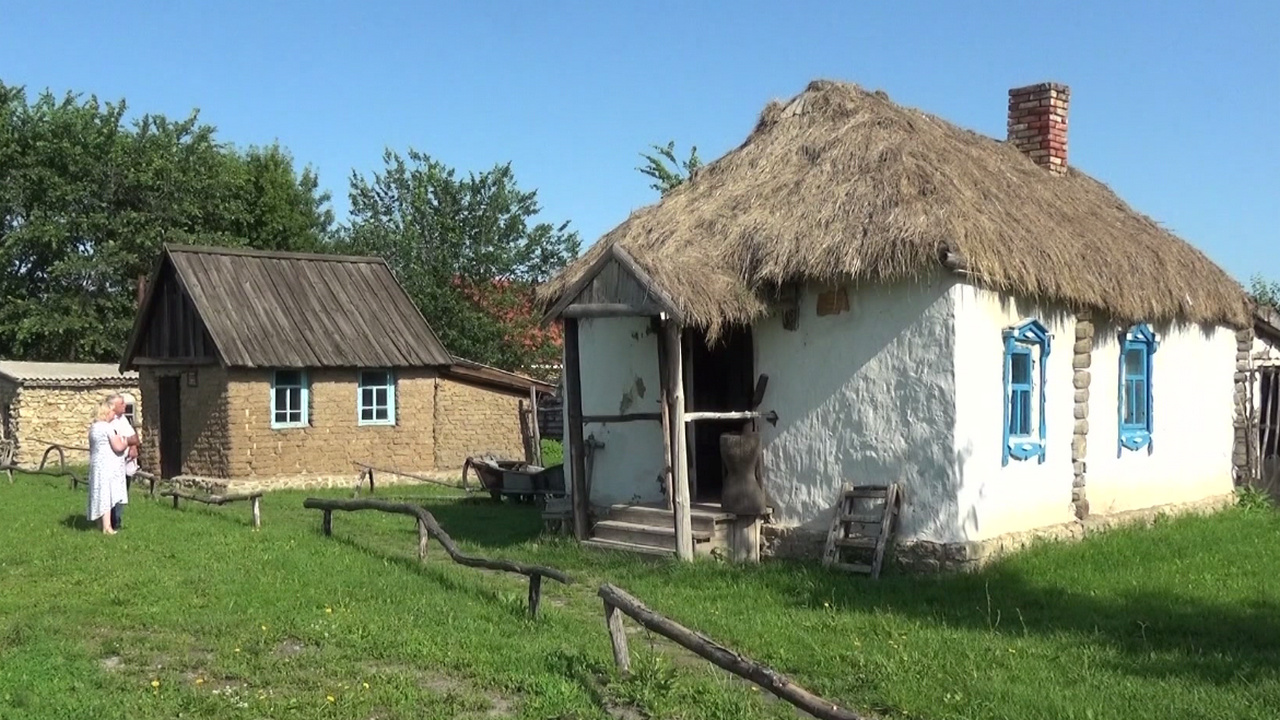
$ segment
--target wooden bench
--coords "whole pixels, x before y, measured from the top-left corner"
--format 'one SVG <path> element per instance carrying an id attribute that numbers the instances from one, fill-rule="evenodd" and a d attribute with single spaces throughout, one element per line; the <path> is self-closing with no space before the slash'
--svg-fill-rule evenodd
<path id="1" fill-rule="evenodd" d="M 252 525 L 255 530 L 259 529 L 261 525 L 260 502 L 263 493 L 259 492 L 243 494 L 219 495 L 202 495 L 175 489 L 161 491 L 160 497 L 172 497 L 174 509 L 178 509 L 180 499 L 184 499 L 205 504 L 219 506 L 234 502 L 247 501 L 251 502 L 252 518 Z"/>

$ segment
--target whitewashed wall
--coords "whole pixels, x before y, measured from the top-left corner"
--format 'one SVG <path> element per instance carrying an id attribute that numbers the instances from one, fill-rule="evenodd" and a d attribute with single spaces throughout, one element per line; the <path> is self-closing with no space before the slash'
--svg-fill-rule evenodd
<path id="1" fill-rule="evenodd" d="M 956 477 L 951 442 L 954 414 L 955 374 L 953 364 L 952 280 L 939 276 L 924 283 L 848 288 L 850 310 L 834 315 L 816 315 L 818 286 L 807 287 L 802 294 L 798 329 L 784 330 L 780 317 L 765 318 L 755 327 L 756 371 L 770 376 L 761 410 L 778 412 L 778 427 L 762 424 L 767 480 L 778 524 L 826 534 L 841 484 L 897 481 L 906 485 L 899 537 L 943 542 L 957 539 L 955 496 Z"/>
<path id="2" fill-rule="evenodd" d="M 602 318 L 579 320 L 580 365 L 584 415 L 614 415 L 636 413 L 655 413 L 660 411 L 658 348 L 660 335 L 652 333 L 648 318 Z M 664 450 L 660 422 L 633 421 L 624 423 L 589 423 L 584 428 L 584 438 L 594 435 L 605 447 L 596 450 L 591 477 L 591 504 L 602 505 L 634 501 L 647 502 L 663 500 L 661 476 L 664 465 Z"/>
<path id="3" fill-rule="evenodd" d="M 1074 429 L 1074 390 L 1072 361 L 1076 319 L 1068 312 L 1011 300 L 991 291 L 959 283 L 952 290 L 956 328 L 955 333 L 956 411 L 954 473 L 958 480 L 958 540 L 981 540 L 1008 533 L 1068 522 L 1074 519 L 1072 500 L 1073 470 L 1071 446 Z M 1046 453 L 1043 464 L 1036 458 L 1021 461 L 1011 457 L 1007 465 L 1002 465 L 1004 434 L 1004 329 L 1030 317 L 1038 320 L 1051 333 L 1045 388 Z"/>
<path id="4" fill-rule="evenodd" d="M 1190 327 L 1153 327 L 1159 347 L 1152 357 L 1152 443 L 1138 451 L 1121 449 L 1118 442 L 1120 335 L 1122 328 L 1098 326 L 1092 360 L 1086 488 L 1091 514 L 1100 515 L 1199 500 L 1231 492 L 1236 348 L 1235 332 L 1230 329 Z"/>

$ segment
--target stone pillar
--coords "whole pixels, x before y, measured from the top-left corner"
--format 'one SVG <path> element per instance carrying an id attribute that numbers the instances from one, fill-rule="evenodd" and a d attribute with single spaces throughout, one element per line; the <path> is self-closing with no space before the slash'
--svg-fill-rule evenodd
<path id="1" fill-rule="evenodd" d="M 1091 377 L 1090 370 L 1095 331 L 1090 312 L 1083 312 L 1077 315 L 1072 364 L 1074 371 L 1074 414 L 1075 422 L 1072 444 L 1073 479 L 1072 501 L 1077 519 L 1083 520 L 1089 515 L 1089 507 L 1086 491 L 1088 418 Z"/>
<path id="2" fill-rule="evenodd" d="M 1256 455 L 1252 440 L 1254 414 L 1251 399 L 1251 354 L 1254 337 L 1253 329 L 1249 328 L 1236 332 L 1237 348 L 1237 360 L 1234 378 L 1234 427 L 1235 439 L 1232 458 L 1234 479 L 1237 486 L 1245 485 L 1251 482 L 1255 475 Z"/>

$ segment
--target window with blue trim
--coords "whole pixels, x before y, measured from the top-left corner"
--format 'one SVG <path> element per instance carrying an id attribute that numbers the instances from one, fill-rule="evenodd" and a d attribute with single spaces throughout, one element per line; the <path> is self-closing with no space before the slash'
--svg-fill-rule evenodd
<path id="1" fill-rule="evenodd" d="M 395 380 L 391 370 L 364 370 L 359 373 L 357 400 L 358 425 L 394 425 L 396 420 L 395 403 Z"/>
<path id="2" fill-rule="evenodd" d="M 1153 425 L 1152 382 L 1152 357 L 1157 347 L 1154 335 L 1147 325 L 1140 324 L 1130 329 L 1121 339 L 1118 400 L 1119 412 L 1119 443 L 1122 449 L 1138 450 L 1149 445 L 1151 441 Z"/>
<path id="3" fill-rule="evenodd" d="M 286 428 L 307 426 L 309 418 L 309 391 L 306 373 L 300 370 L 277 370 L 273 373 L 271 394 L 272 428 Z"/>
<path id="4" fill-rule="evenodd" d="M 1045 364 L 1050 351 L 1050 337 L 1045 326 L 1031 318 L 1004 331 L 1004 401 L 1003 464 L 1007 465 L 1010 459 L 1026 460 L 1035 457 L 1042 463 L 1045 457 Z"/>

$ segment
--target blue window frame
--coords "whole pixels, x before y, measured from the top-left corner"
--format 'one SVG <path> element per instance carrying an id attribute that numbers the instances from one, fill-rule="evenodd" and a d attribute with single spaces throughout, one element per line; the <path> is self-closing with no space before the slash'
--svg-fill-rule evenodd
<path id="1" fill-rule="evenodd" d="M 1119 418 L 1119 444 L 1121 449 L 1138 450 L 1151 444 L 1153 426 L 1152 377 L 1152 357 L 1158 345 L 1150 328 L 1144 324 L 1138 324 L 1121 337 L 1121 350 L 1119 366 L 1118 410 Z"/>
<path id="2" fill-rule="evenodd" d="M 1050 353 L 1050 336 L 1045 327 L 1037 320 L 1029 319 L 1004 331 L 1004 411 L 1002 464 L 1006 466 L 1011 458 L 1025 460 L 1036 457 L 1040 463 L 1044 463 L 1046 430 L 1045 415 L 1045 372 L 1046 360 Z"/>
<path id="3" fill-rule="evenodd" d="M 309 423 L 309 390 L 306 372 L 301 370 L 277 370 L 273 373 L 271 393 L 271 427 L 275 429 L 304 427 Z"/>
<path id="4" fill-rule="evenodd" d="M 394 425 L 396 421 L 395 398 L 395 378 L 391 370 L 362 370 L 359 374 L 357 397 L 357 419 L 359 425 Z"/>

